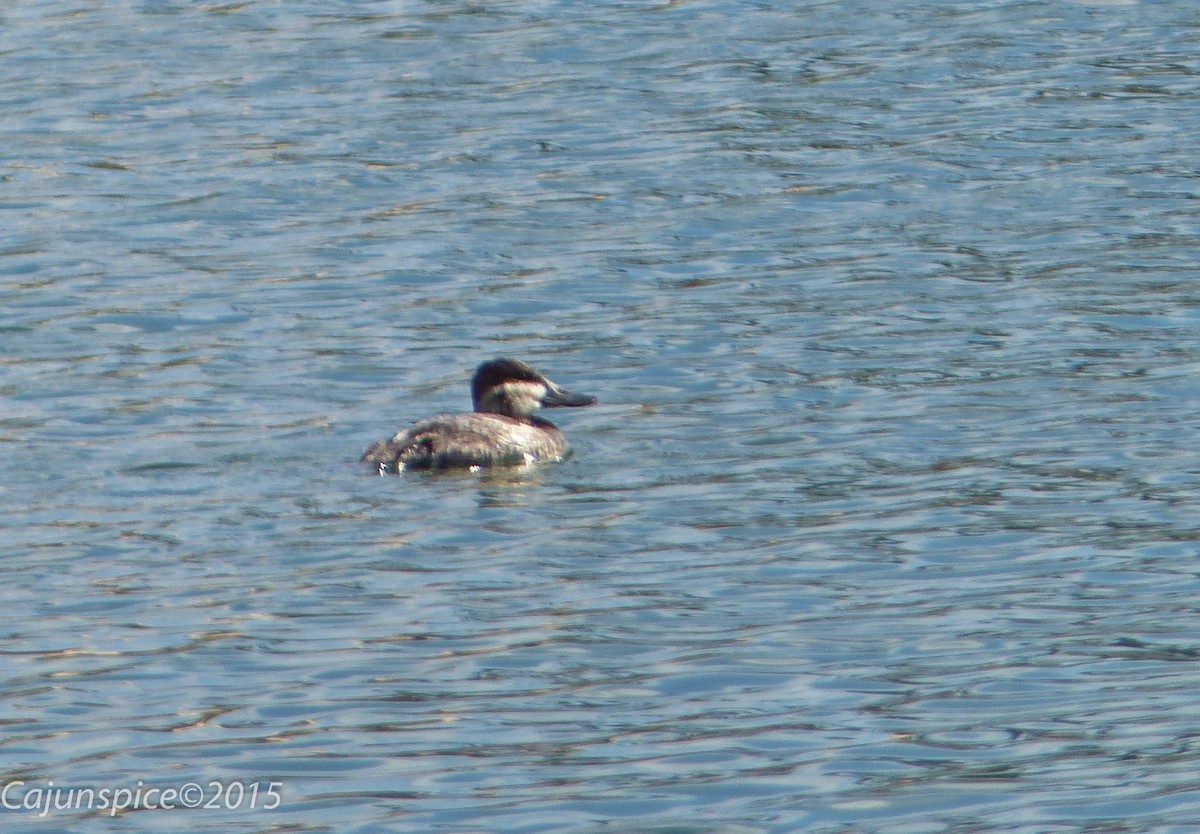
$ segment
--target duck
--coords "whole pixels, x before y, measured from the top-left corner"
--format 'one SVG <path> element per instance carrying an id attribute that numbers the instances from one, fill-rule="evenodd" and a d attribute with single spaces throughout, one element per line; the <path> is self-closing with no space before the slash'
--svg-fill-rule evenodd
<path id="1" fill-rule="evenodd" d="M 416 422 L 387 439 L 376 441 L 363 453 L 361 461 L 375 465 L 381 475 L 413 469 L 436 470 L 466 469 L 471 470 L 500 466 L 531 466 L 538 463 L 564 460 L 570 452 L 565 435 L 551 422 L 533 414 L 539 408 L 591 406 L 597 402 L 597 397 L 573 393 L 553 382 L 530 365 L 512 358 L 496 358 L 482 363 L 474 373 L 471 384 L 473 411 L 468 413 L 441 414 Z"/>

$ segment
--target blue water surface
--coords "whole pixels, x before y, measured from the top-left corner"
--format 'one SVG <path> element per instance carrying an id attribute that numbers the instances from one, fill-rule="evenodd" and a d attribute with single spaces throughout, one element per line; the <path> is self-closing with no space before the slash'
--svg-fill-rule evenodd
<path id="1" fill-rule="evenodd" d="M 1199 8 L 1154 0 L 841 3 L 698 2 L 47 2 L 0 10 L 0 340 L 0 565 L 0 814 L 5 832 L 545 832 L 689 834 L 1190 831 L 1200 828 L 1196 765 L 1200 647 L 1200 397 Z M 507 472 L 379 477 L 356 462 L 364 446 L 424 415 L 467 408 L 471 369 L 496 354 L 520 357 L 601 404 L 556 415 L 576 450 L 564 464 Z M 117 814 L 96 795 L 128 791 Z"/>

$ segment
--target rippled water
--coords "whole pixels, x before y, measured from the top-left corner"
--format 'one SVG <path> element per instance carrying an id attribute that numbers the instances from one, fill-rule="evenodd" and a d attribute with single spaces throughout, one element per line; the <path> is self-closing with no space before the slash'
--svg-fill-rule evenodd
<path id="1" fill-rule="evenodd" d="M 1200 288 L 1197 284 L 1200 11 L 1165 2 L 711 3 L 316 2 L 11 4 L 0 13 L 0 290 L 3 582 L 0 586 L 0 782 L 9 786 L 4 831 L 657 832 L 1178 832 L 1200 825 L 1196 770 L 1200 482 Z M 377 477 L 354 462 L 364 446 L 422 415 L 466 407 L 469 370 L 497 353 L 524 358 L 602 405 L 560 415 L 577 453 L 563 465 L 494 475 Z M 34 800 L 57 789 L 181 789 L 191 782 L 233 809 L 45 810 Z"/>

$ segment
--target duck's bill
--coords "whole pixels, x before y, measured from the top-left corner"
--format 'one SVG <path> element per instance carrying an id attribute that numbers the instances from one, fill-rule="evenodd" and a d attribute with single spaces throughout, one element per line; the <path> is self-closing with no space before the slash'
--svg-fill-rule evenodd
<path id="1" fill-rule="evenodd" d="M 595 396 L 576 394 L 551 384 L 542 399 L 542 407 L 577 407 L 593 405 L 598 401 Z"/>

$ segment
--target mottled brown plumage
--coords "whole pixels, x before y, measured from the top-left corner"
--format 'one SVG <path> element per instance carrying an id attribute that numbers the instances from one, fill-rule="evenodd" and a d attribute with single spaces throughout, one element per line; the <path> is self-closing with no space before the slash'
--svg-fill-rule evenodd
<path id="1" fill-rule="evenodd" d="M 398 472 L 407 469 L 439 469 L 530 464 L 564 458 L 568 450 L 565 436 L 550 422 L 531 415 L 537 407 L 575 407 L 595 404 L 595 397 L 573 394 L 556 385 L 525 363 L 503 358 L 483 363 L 477 370 L 472 381 L 473 413 L 439 415 L 416 423 L 388 439 L 378 441 L 367 449 L 361 460 L 377 465 L 380 472 Z"/>

